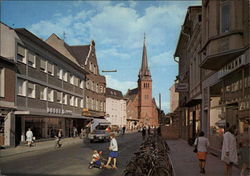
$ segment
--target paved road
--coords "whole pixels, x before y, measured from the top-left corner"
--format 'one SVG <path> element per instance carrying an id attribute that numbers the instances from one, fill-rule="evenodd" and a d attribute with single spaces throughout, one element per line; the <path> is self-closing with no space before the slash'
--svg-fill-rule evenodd
<path id="1" fill-rule="evenodd" d="M 142 142 L 142 138 L 140 133 L 134 133 L 130 134 L 123 135 L 118 137 L 119 152 L 118 165 L 117 163 L 118 169 L 117 170 L 109 169 L 88 169 L 88 164 L 91 158 L 93 150 L 103 150 L 103 155 L 106 159 L 108 154 L 108 149 L 109 143 L 86 143 L 76 144 L 64 147 L 60 149 L 48 149 L 19 155 L 13 158 L 6 158 L 6 160 L 0 157 L 0 170 L 3 175 L 30 176 L 30 175 L 49 176 L 65 175 L 70 176 L 93 176 L 91 175 L 100 176 L 118 176 L 122 174 L 127 162 L 133 157 L 133 153 L 137 150 L 139 146 Z"/>

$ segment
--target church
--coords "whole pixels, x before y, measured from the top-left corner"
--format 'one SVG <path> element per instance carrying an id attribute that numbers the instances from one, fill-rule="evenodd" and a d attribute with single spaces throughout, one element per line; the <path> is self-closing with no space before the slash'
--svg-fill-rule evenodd
<path id="1" fill-rule="evenodd" d="M 142 61 L 138 76 L 138 87 L 134 89 L 131 90 L 129 89 L 125 96 L 127 100 L 127 122 L 129 128 L 139 126 L 157 126 L 158 124 L 158 109 L 155 100 L 152 96 L 152 79 L 148 64 L 145 36 L 144 37 L 143 49 L 142 56 Z"/>

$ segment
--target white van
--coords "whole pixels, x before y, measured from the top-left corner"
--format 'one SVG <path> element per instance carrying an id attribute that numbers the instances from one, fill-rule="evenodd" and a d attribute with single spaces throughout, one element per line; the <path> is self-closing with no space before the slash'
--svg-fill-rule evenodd
<path id="1" fill-rule="evenodd" d="M 94 119 L 92 122 L 91 127 L 91 131 L 89 135 L 88 136 L 89 139 L 91 143 L 95 141 L 109 141 L 109 135 L 110 135 L 108 131 L 106 129 L 112 124 L 105 119 Z"/>

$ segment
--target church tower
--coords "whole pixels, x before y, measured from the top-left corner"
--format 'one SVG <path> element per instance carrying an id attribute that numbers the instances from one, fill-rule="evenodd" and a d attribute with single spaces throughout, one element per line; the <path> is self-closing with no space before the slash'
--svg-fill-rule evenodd
<path id="1" fill-rule="evenodd" d="M 152 123 L 153 113 L 152 94 L 152 83 L 151 74 L 148 66 L 147 53 L 145 37 L 145 33 L 144 35 L 143 51 L 142 56 L 142 62 L 138 77 L 138 90 L 139 96 L 138 109 L 138 115 L 140 122 L 144 124 L 145 125 L 151 125 Z"/>

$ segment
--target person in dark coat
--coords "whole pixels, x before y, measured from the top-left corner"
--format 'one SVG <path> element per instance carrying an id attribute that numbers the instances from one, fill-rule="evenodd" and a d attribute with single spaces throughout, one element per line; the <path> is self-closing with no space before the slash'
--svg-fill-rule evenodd
<path id="1" fill-rule="evenodd" d="M 144 141 L 145 139 L 146 133 L 146 129 L 144 125 L 142 129 L 142 135 Z"/>

